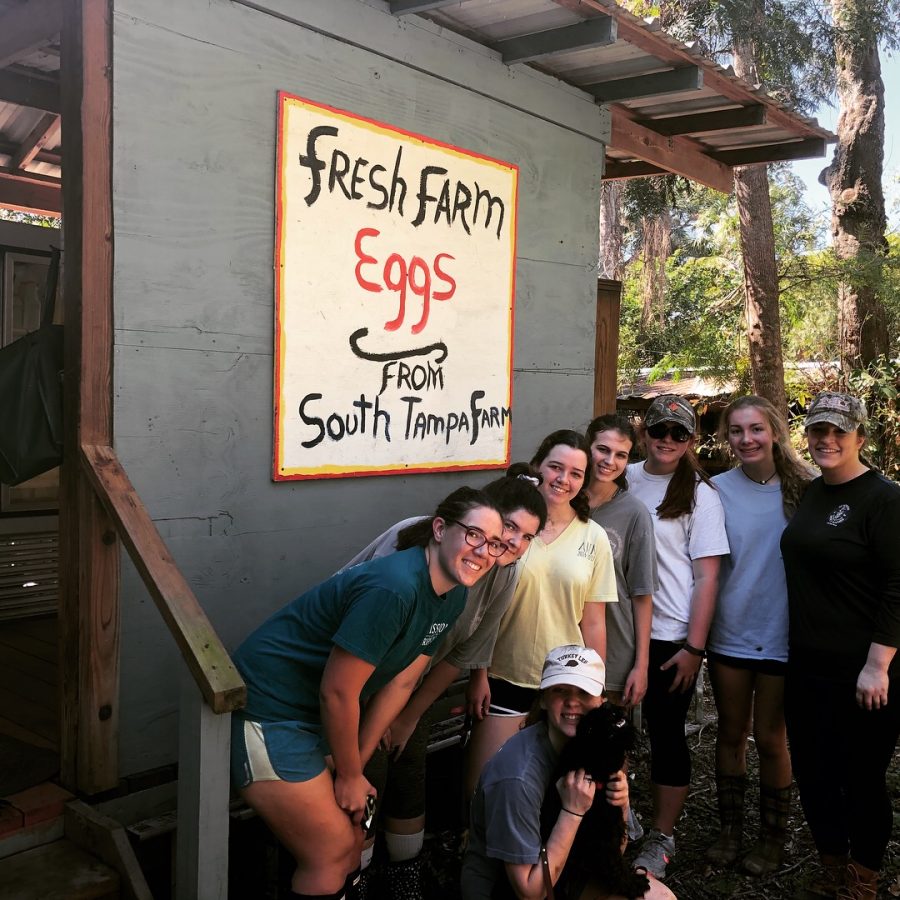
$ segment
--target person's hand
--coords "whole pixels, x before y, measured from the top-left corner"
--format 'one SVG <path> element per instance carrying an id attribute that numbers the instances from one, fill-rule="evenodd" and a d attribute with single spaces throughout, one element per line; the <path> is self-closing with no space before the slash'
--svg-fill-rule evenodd
<path id="1" fill-rule="evenodd" d="M 404 716 L 402 712 L 394 721 L 389 728 L 390 738 L 389 748 L 393 759 L 397 759 L 403 752 L 418 723 L 418 719 Z"/>
<path id="2" fill-rule="evenodd" d="M 625 707 L 630 708 L 634 707 L 641 703 L 646 693 L 648 684 L 648 677 L 646 667 L 636 667 L 631 670 L 627 676 L 622 698 L 622 702 Z"/>
<path id="3" fill-rule="evenodd" d="M 364 817 L 367 795 L 377 796 L 377 791 L 362 774 L 351 776 L 342 776 L 339 772 L 335 774 L 334 787 L 334 794 L 337 805 L 349 816 L 354 825 L 360 825 Z"/>
<path id="4" fill-rule="evenodd" d="M 607 801 L 610 805 L 621 808 L 627 807 L 629 803 L 629 791 L 627 777 L 622 769 L 610 776 L 606 784 L 605 792 Z"/>
<path id="5" fill-rule="evenodd" d="M 861 708 L 871 711 L 880 709 L 888 704 L 888 695 L 889 681 L 887 673 L 882 667 L 867 663 L 861 670 L 856 683 L 856 699 Z"/>
<path id="6" fill-rule="evenodd" d="M 466 688 L 467 714 L 474 719 L 481 721 L 488 713 L 491 700 L 491 694 L 486 671 L 482 669 L 476 669 L 471 672 Z"/>
<path id="7" fill-rule="evenodd" d="M 677 692 L 684 693 L 692 689 L 702 662 L 702 658 L 685 650 L 681 649 L 665 663 L 660 668 L 662 672 L 672 668 L 676 668 L 676 673 L 672 684 L 669 689 L 669 693 Z"/>
<path id="8" fill-rule="evenodd" d="M 591 808 L 596 788 L 592 778 L 582 769 L 568 773 L 557 781 L 556 786 L 560 796 L 562 807 L 572 813 L 582 816 Z"/>

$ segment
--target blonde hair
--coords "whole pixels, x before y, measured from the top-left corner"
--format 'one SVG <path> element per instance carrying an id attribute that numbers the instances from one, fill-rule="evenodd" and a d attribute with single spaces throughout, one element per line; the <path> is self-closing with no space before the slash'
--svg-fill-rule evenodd
<path id="1" fill-rule="evenodd" d="M 723 446 L 728 446 L 728 428 L 731 414 L 739 409 L 756 408 L 763 414 L 767 421 L 773 436 L 773 459 L 781 484 L 783 510 L 789 519 L 796 511 L 810 481 L 815 477 L 815 473 L 798 455 L 792 446 L 786 421 L 773 404 L 765 398 L 755 395 L 747 395 L 733 400 L 725 409 L 721 415 L 717 431 L 717 438 Z"/>

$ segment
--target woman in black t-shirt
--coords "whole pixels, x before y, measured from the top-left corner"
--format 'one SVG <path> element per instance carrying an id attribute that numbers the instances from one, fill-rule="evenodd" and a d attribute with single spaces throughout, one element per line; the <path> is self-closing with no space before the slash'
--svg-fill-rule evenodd
<path id="1" fill-rule="evenodd" d="M 822 392 L 811 404 L 805 425 L 810 454 L 823 473 L 810 486 L 781 540 L 789 593 L 789 655 L 786 685 L 786 718 L 792 762 L 801 802 L 825 869 L 808 896 L 876 898 L 877 876 L 891 832 L 892 810 L 884 779 L 900 733 L 900 669 L 895 657 L 900 641 L 900 487 L 869 467 L 859 454 L 865 442 L 866 411 L 862 401 L 844 393 Z"/>

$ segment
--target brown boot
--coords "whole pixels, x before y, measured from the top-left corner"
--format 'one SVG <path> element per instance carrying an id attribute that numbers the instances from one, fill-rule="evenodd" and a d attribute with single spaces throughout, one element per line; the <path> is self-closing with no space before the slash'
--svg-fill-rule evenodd
<path id="1" fill-rule="evenodd" d="M 741 867 L 744 872 L 756 876 L 767 875 L 777 870 L 782 863 L 788 827 L 791 804 L 791 786 L 777 789 L 761 783 L 760 790 L 760 836 L 752 850 L 742 860 Z"/>
<path id="2" fill-rule="evenodd" d="M 851 859 L 847 867 L 845 884 L 838 890 L 837 895 L 838 900 L 875 900 L 877 893 L 878 872 L 864 867 Z"/>
<path id="3" fill-rule="evenodd" d="M 733 776 L 717 773 L 716 780 L 718 806 L 721 829 L 716 841 L 706 850 L 706 860 L 714 865 L 728 865 L 738 858 L 742 846 L 744 815 L 744 800 L 746 785 L 746 775 Z"/>
<path id="4" fill-rule="evenodd" d="M 847 856 L 836 856 L 820 854 L 821 871 L 813 875 L 794 895 L 793 900 L 821 900 L 826 897 L 830 900 L 835 900 L 846 879 L 848 861 Z"/>

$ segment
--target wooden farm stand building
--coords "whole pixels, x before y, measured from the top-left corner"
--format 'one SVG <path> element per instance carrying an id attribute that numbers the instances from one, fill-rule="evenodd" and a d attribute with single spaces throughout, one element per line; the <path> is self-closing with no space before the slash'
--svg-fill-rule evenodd
<path id="1" fill-rule="evenodd" d="M 31 885 L 13 897 L 53 896 L 46 880 L 60 874 L 53 854 L 88 847 L 117 872 L 92 864 L 95 877 L 121 886 L 83 896 L 149 896 L 118 822 L 132 823 L 178 804 L 176 891 L 179 897 L 221 898 L 227 896 L 228 719 L 245 694 L 227 652 L 271 611 L 331 572 L 385 526 L 469 480 L 466 472 L 278 482 L 272 479 L 273 336 L 276 98 L 282 91 L 519 166 L 512 459 L 526 457 L 549 426 L 583 425 L 595 409 L 614 409 L 618 285 L 596 280 L 600 180 L 672 172 L 730 192 L 733 166 L 824 155 L 829 133 L 607 0 L 0 0 L 0 206 L 62 216 L 62 233 L 0 221 L 4 274 L 41 267 L 51 244 L 64 245 L 61 316 L 65 331 L 66 441 L 57 502 L 38 490 L 4 488 L 0 525 L 0 732 L 59 755 L 59 784 L 17 791 L 0 810 L 0 895 L 13 876 Z M 16 287 L 12 273 L 3 282 L 1 338 L 10 340 Z M 21 873 L 34 857 L 41 875 Z M 22 553 L 25 534 L 38 549 Z"/>

